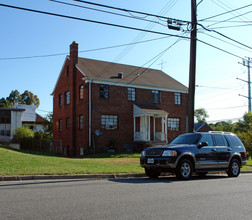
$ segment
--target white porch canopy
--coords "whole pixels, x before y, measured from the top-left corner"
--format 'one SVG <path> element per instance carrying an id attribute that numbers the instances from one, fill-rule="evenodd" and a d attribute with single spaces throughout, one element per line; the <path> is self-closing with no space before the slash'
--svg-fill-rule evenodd
<path id="1" fill-rule="evenodd" d="M 134 140 L 135 142 L 139 141 L 150 142 L 148 141 L 159 142 L 168 142 L 167 137 L 167 123 L 168 113 L 165 111 L 157 107 L 156 105 L 152 104 L 139 103 L 135 103 L 133 106 L 134 128 Z M 162 129 L 160 129 L 157 133 L 156 124 L 156 119 L 159 119 L 157 118 L 161 119 L 161 123 Z M 138 127 L 138 131 L 136 131 L 137 127 L 137 122 L 136 118 L 140 118 L 138 123 L 140 123 Z M 153 134 L 151 130 L 151 126 L 152 124 Z M 151 125 L 151 117 L 153 121 Z"/>

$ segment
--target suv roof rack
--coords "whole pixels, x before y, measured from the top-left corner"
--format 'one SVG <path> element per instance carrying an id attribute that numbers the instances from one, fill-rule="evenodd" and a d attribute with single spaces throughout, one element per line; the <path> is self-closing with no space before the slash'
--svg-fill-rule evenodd
<path id="1" fill-rule="evenodd" d="M 221 131 L 210 131 L 207 133 L 213 133 L 226 134 L 230 134 L 235 135 L 231 132 L 227 132 Z"/>

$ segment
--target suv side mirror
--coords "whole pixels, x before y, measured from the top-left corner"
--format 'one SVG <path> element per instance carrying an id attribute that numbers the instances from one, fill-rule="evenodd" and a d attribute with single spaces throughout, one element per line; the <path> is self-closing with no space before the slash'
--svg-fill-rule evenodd
<path id="1" fill-rule="evenodd" d="M 208 146 L 208 143 L 206 142 L 201 142 L 200 144 L 199 142 L 198 148 L 202 148 L 203 147 Z"/>

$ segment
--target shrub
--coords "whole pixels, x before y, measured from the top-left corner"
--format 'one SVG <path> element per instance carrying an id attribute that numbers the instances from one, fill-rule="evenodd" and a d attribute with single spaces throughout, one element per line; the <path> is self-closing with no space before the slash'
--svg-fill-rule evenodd
<path id="1" fill-rule="evenodd" d="M 34 132 L 30 129 L 27 127 L 20 127 L 22 128 L 17 128 L 15 131 L 14 139 L 17 140 L 23 139 L 26 138 L 34 138 Z"/>

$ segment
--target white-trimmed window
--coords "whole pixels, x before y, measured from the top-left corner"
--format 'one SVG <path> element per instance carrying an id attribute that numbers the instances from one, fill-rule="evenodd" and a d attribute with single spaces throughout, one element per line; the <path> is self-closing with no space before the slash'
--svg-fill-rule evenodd
<path id="1" fill-rule="evenodd" d="M 82 99 L 80 100 L 84 99 L 84 85 L 82 85 L 84 84 L 80 85 L 79 90 L 79 99 Z"/>
<path id="2" fill-rule="evenodd" d="M 168 118 L 168 130 L 175 131 L 179 131 L 180 129 L 180 119 L 178 118 Z"/>
<path id="3" fill-rule="evenodd" d="M 131 101 L 135 101 L 135 88 L 128 88 L 128 100 Z"/>
<path id="4" fill-rule="evenodd" d="M 152 93 L 152 102 L 155 103 L 160 103 L 160 92 L 156 90 L 153 90 Z"/>
<path id="5" fill-rule="evenodd" d="M 177 105 L 181 105 L 181 93 L 175 93 L 175 104 Z"/>
<path id="6" fill-rule="evenodd" d="M 118 128 L 118 116 L 116 115 L 101 115 L 101 125 L 102 129 L 110 130 L 114 130 Z"/>

